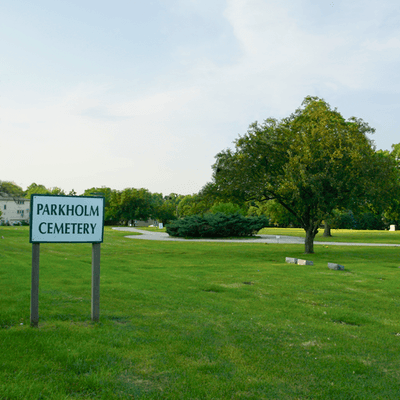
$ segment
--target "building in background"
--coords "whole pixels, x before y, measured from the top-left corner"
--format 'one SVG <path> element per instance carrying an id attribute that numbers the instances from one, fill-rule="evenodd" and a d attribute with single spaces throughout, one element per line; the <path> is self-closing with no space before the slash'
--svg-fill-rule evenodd
<path id="1" fill-rule="evenodd" d="M 30 211 L 30 200 L 25 198 L 15 197 L 0 193 L 0 209 L 1 213 L 0 218 L 0 224 L 9 224 L 11 225 L 25 223 L 29 223 Z"/>

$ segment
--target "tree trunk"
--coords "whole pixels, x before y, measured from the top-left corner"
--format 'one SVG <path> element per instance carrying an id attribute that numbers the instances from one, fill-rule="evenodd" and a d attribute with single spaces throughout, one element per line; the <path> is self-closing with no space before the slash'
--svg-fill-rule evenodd
<path id="1" fill-rule="evenodd" d="M 305 252 L 306 254 L 310 254 L 314 253 L 313 247 L 314 243 L 314 240 L 316 233 L 314 233 L 312 228 L 306 230 L 305 247 Z"/>
<path id="2" fill-rule="evenodd" d="M 324 227 L 324 231 L 323 236 L 325 237 L 329 237 L 333 236 L 331 234 L 331 229 L 330 225 L 326 222 L 325 221 Z"/>

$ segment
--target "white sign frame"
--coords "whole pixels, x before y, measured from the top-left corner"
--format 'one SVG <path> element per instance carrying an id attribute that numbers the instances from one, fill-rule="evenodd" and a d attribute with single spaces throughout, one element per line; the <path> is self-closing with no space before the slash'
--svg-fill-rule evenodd
<path id="1" fill-rule="evenodd" d="M 105 198 L 103 197 L 50 195 L 31 194 L 30 221 L 30 243 L 102 243 L 104 234 L 104 220 Z"/>

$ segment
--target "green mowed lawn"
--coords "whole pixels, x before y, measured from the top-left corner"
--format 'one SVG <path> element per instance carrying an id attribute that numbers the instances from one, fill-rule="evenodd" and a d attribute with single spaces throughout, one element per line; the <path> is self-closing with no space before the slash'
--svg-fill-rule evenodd
<path id="1" fill-rule="evenodd" d="M 332 229 L 331 231 L 332 237 L 323 237 L 323 228 L 321 228 L 315 239 L 316 242 L 339 242 L 362 243 L 375 243 L 400 244 L 400 230 L 394 232 L 381 230 L 359 230 L 337 229 Z M 304 229 L 298 228 L 264 228 L 257 233 L 259 234 L 281 236 L 290 236 L 305 237 L 305 233 Z M 160 229 L 157 227 L 136 227 L 136 229 L 154 232 L 166 232 L 166 228 Z"/>
<path id="2" fill-rule="evenodd" d="M 362 243 L 375 243 L 400 244 L 400 231 L 368 230 L 331 229 L 332 237 L 324 237 L 323 234 L 324 229 L 322 228 L 316 236 L 314 241 L 327 242 L 339 242 Z M 280 235 L 305 237 L 305 231 L 300 228 L 265 228 L 258 232 L 259 234 L 272 235 Z"/>
<path id="3" fill-rule="evenodd" d="M 0 399 L 342 399 L 398 399 L 400 395 L 400 254 L 398 248 L 329 246 L 317 246 L 313 255 L 304 256 L 304 245 L 276 245 L 257 243 L 210 243 L 141 241 L 123 238 L 126 233 L 106 229 L 101 261 L 101 311 L 99 324 L 90 321 L 91 285 L 91 244 L 41 244 L 40 275 L 39 329 L 29 327 L 31 271 L 31 248 L 28 228 L 0 228 L 0 299 Z M 284 263 L 286 256 L 311 259 L 314 266 L 301 266 Z M 345 271 L 330 271 L 326 262 L 335 262 L 345 265 Z"/>

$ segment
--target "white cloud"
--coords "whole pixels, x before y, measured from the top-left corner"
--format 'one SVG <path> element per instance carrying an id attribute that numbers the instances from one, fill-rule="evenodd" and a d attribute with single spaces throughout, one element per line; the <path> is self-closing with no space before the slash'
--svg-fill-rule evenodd
<path id="1" fill-rule="evenodd" d="M 210 169 L 205 170 L 199 165 L 200 158 L 204 160 L 203 149 L 204 145 L 199 138 L 198 132 L 191 126 L 187 118 L 193 113 L 187 109 L 188 104 L 196 99 L 197 93 L 194 89 L 162 92 L 140 98 L 134 101 L 107 104 L 107 93 L 109 86 L 93 90 L 82 90 L 81 86 L 69 92 L 53 104 L 17 110 L 10 108 L 3 109 L 2 127 L 8 134 L 2 142 L 3 147 L 16 150 L 15 156 L 24 155 L 24 162 L 15 164 L 7 170 L 6 166 L 9 160 L 3 158 L 3 179 L 15 180 L 14 176 L 21 176 L 23 180 L 20 184 L 26 186 L 35 181 L 50 186 L 60 186 L 69 190 L 74 187 L 79 193 L 89 186 L 98 186 L 107 185 L 114 188 L 121 189 L 128 186 L 149 188 L 153 191 L 190 193 L 197 192 L 209 178 Z M 186 162 L 185 168 L 181 165 Z"/>
<path id="2" fill-rule="evenodd" d="M 288 115 L 298 107 L 306 95 L 316 95 L 324 98 L 341 112 L 362 117 L 368 122 L 381 121 L 389 147 L 398 140 L 392 128 L 400 110 L 398 105 L 378 104 L 387 92 L 398 93 L 400 80 L 398 71 L 400 42 L 399 29 L 391 16 L 394 1 L 380 2 L 382 6 L 375 12 L 378 2 L 339 2 L 329 9 L 329 3 L 267 1 L 261 0 L 227 0 L 224 14 L 207 18 L 207 2 L 189 2 L 180 14 L 181 0 L 174 2 L 177 17 L 200 14 L 201 18 L 195 20 L 198 28 L 203 20 L 219 21 L 230 28 L 218 31 L 213 48 L 208 39 L 176 43 L 172 48 L 167 70 L 162 68 L 164 60 L 156 53 L 150 61 L 153 73 L 155 62 L 160 64 L 157 74 L 136 89 L 130 81 L 139 82 L 141 77 L 103 75 L 92 78 L 103 83 L 75 83 L 68 91 L 60 90 L 58 97 L 24 107 L 7 104 L 1 108 L 2 149 L 8 149 L 0 164 L 4 179 L 11 179 L 26 185 L 34 182 L 80 191 L 88 187 L 105 185 L 120 189 L 128 186 L 148 188 L 152 191 L 190 193 L 198 191 L 209 179 L 214 155 L 227 146 L 255 120 L 262 120 L 270 116 L 281 118 Z M 14 154 L 20 155 L 25 162 L 13 164 Z M 221 60 L 216 59 L 216 49 L 227 53 Z M 219 13 L 221 2 L 213 10 Z M 175 61 L 176 69 L 171 68 L 171 60 Z M 185 33 L 191 27 L 186 24 Z M 381 140 L 378 132 L 375 139 Z"/>

